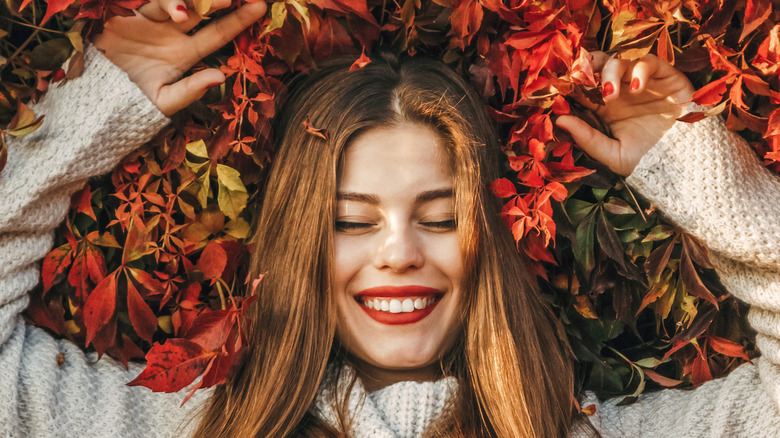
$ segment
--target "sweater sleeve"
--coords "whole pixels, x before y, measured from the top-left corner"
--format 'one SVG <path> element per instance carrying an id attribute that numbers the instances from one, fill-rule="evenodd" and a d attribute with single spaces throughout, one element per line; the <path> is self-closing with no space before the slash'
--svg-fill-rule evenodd
<path id="1" fill-rule="evenodd" d="M 612 400 L 601 403 L 590 394 L 583 403 L 596 403 L 597 413 L 591 421 L 607 436 L 780 436 L 780 266 L 780 179 L 767 170 L 740 136 L 727 130 L 719 118 L 714 117 L 692 124 L 677 122 L 642 159 L 626 181 L 662 211 L 664 216 L 702 241 L 709 248 L 711 260 L 728 292 L 752 306 L 747 319 L 757 331 L 757 344 L 763 356 L 753 364 L 745 364 L 725 378 L 710 382 L 692 390 L 668 390 L 642 397 L 633 405 L 620 407 Z"/>
<path id="2" fill-rule="evenodd" d="M 55 340 L 39 328 L 26 326 L 20 314 L 29 302 L 28 291 L 39 283 L 39 262 L 51 248 L 54 230 L 67 214 L 71 194 L 83 186 L 89 177 L 110 171 L 121 158 L 147 141 L 169 121 L 123 73 L 92 46 L 85 53 L 85 74 L 62 85 L 54 85 L 34 109 L 37 115 L 46 115 L 42 127 L 32 134 L 9 141 L 7 166 L 0 174 L 0 401 L 0 436 L 58 436 L 172 436 L 178 422 L 203 397 L 195 397 L 191 406 L 176 411 L 183 398 L 181 394 L 165 395 L 155 394 L 145 388 L 131 388 L 124 385 L 140 372 L 141 366 L 135 365 L 128 370 L 106 356 L 96 363 L 95 355 L 87 356 L 71 342 Z M 66 361 L 58 367 L 56 358 L 62 352 Z"/>

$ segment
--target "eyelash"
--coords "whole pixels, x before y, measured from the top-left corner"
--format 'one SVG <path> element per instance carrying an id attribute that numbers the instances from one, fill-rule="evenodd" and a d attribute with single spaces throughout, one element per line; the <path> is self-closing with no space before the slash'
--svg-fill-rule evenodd
<path id="1" fill-rule="evenodd" d="M 369 223 L 342 221 L 335 221 L 335 229 L 342 232 L 347 231 L 364 230 L 373 226 L 373 224 Z M 429 228 L 433 228 L 439 230 L 453 230 L 457 228 L 457 222 L 453 219 L 441 221 L 421 222 L 420 224 Z"/>

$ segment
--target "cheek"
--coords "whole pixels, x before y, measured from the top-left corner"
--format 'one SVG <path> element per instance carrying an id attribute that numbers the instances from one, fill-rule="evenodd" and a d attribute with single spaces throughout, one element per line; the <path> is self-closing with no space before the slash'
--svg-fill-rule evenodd
<path id="1" fill-rule="evenodd" d="M 442 273 L 448 277 L 453 287 L 458 287 L 462 284 L 465 274 L 463 254 L 459 244 L 458 238 L 456 233 L 451 233 L 432 240 L 428 245 L 427 258 L 430 262 L 435 263 L 437 267 Z"/>
<path id="2" fill-rule="evenodd" d="M 360 244 L 359 239 L 356 239 L 337 235 L 334 240 L 333 274 L 334 274 L 335 289 L 337 293 L 344 293 L 348 282 L 360 269 L 362 265 L 361 261 L 365 262 L 367 255 L 364 246 Z"/>

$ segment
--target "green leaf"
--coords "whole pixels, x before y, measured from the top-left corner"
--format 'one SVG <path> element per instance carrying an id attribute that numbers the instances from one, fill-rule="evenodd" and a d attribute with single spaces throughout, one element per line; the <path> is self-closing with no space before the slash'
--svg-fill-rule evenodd
<path id="1" fill-rule="evenodd" d="M 618 263 L 624 270 L 626 269 L 625 260 L 625 251 L 614 228 L 608 220 L 602 208 L 599 212 L 599 218 L 596 225 L 596 234 L 600 247 L 606 254 L 609 257 Z"/>
<path id="2" fill-rule="evenodd" d="M 30 55 L 30 68 L 37 70 L 54 70 L 60 67 L 70 54 L 72 50 L 71 42 L 66 38 L 57 38 L 42 43 L 34 47 Z"/>
<path id="3" fill-rule="evenodd" d="M 591 272 L 595 266 L 595 261 L 593 248 L 595 239 L 595 214 L 596 210 L 594 208 L 587 216 L 577 227 L 576 232 L 576 240 L 573 244 L 573 250 L 575 258 L 583 268 L 584 272 Z"/>
<path id="4" fill-rule="evenodd" d="M 619 215 L 635 214 L 636 213 L 632 207 L 628 203 L 622 199 L 615 197 L 611 197 L 608 201 L 603 204 L 605 210 L 612 214 Z"/>
<path id="5" fill-rule="evenodd" d="M 569 216 L 574 224 L 580 223 L 585 216 L 592 211 L 596 204 L 591 203 L 577 199 L 571 198 L 566 203 L 566 211 Z"/>

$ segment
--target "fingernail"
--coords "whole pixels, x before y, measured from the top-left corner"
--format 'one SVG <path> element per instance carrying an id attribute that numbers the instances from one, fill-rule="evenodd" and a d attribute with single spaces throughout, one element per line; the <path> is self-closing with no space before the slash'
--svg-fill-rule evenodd
<path id="1" fill-rule="evenodd" d="M 639 78 L 635 78 L 637 77 L 633 78 L 631 83 L 630 85 L 630 89 L 633 90 L 638 90 L 640 86 L 640 82 Z"/>
<path id="2" fill-rule="evenodd" d="M 182 5 L 178 5 L 176 8 L 177 11 L 182 12 L 186 14 L 187 12 L 187 8 Z"/>
<path id="3" fill-rule="evenodd" d="M 614 85 L 610 82 L 608 82 L 603 85 L 603 90 L 602 94 L 604 98 L 614 93 Z"/>
<path id="4" fill-rule="evenodd" d="M 224 82 L 215 82 L 210 84 L 205 88 L 210 89 L 220 85 Z"/>

